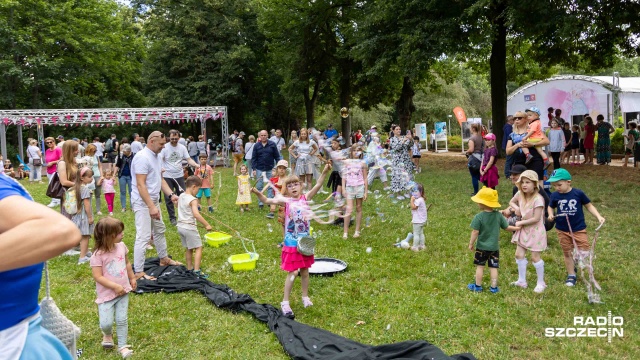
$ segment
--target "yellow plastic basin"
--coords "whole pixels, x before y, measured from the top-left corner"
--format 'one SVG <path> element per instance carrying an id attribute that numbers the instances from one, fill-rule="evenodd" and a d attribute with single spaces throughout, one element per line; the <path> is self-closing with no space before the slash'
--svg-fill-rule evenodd
<path id="1" fill-rule="evenodd" d="M 232 265 L 234 271 L 238 271 L 255 270 L 257 261 L 259 258 L 259 254 L 255 253 L 245 253 L 241 254 L 233 255 L 228 258 L 228 262 Z"/>
<path id="2" fill-rule="evenodd" d="M 205 234 L 205 242 L 210 246 L 214 247 L 218 247 L 230 241 L 232 237 L 232 236 L 223 232 L 213 232 Z"/>

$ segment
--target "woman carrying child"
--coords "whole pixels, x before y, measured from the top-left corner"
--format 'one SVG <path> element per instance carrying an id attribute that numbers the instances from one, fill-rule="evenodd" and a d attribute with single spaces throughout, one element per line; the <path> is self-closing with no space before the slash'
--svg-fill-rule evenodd
<path id="1" fill-rule="evenodd" d="M 539 189 L 538 183 L 539 179 L 537 173 L 531 170 L 526 170 L 520 176 L 516 184 L 519 190 L 509 203 L 510 207 L 521 220 L 516 222 L 514 226 L 522 228 L 513 234 L 511 242 L 517 244 L 516 253 L 516 262 L 518 269 L 518 280 L 512 284 L 523 288 L 527 288 L 526 274 L 526 267 L 528 262 L 525 256 L 528 249 L 531 253 L 531 258 L 537 274 L 537 285 L 533 291 L 537 293 L 541 293 L 545 290 L 546 286 L 544 279 L 544 262 L 540 256 L 540 252 L 544 251 L 547 247 L 547 239 L 546 230 L 544 224 L 544 198 L 538 193 Z"/>
<path id="2" fill-rule="evenodd" d="M 276 196 L 272 199 L 268 199 L 254 187 L 251 191 L 263 202 L 269 204 L 285 205 L 285 233 L 281 256 L 281 269 L 287 272 L 284 289 L 284 296 L 280 306 L 284 315 L 293 319 L 294 314 L 290 306 L 289 299 L 296 276 L 299 271 L 301 278 L 302 301 L 305 308 L 313 305 L 308 295 L 309 279 L 309 269 L 314 262 L 314 255 L 305 256 L 298 252 L 297 247 L 299 239 L 310 235 L 310 211 L 307 201 L 312 199 L 321 187 L 327 174 L 331 169 L 331 165 L 327 164 L 315 186 L 307 193 L 303 195 L 300 180 L 297 176 L 291 176 L 286 179 L 283 186 L 286 190 L 288 198 Z"/>

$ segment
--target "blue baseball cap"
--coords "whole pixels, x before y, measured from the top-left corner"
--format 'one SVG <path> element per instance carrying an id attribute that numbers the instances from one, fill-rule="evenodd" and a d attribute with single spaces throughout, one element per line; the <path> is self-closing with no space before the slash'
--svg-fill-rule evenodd
<path id="1" fill-rule="evenodd" d="M 532 107 L 530 108 L 525 110 L 525 112 L 530 112 L 528 111 L 534 112 L 538 114 L 538 116 L 541 116 L 541 110 L 536 107 Z"/>

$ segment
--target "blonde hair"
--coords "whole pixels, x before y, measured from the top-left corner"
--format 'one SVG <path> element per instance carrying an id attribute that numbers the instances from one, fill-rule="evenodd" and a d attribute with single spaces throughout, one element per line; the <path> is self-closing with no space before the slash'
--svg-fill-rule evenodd
<path id="1" fill-rule="evenodd" d="M 64 141 L 62 148 L 63 160 L 65 164 L 66 168 L 67 178 L 68 181 L 75 181 L 76 172 L 78 171 L 78 166 L 75 160 L 75 152 L 78 151 L 78 142 L 72 140 Z"/>
<path id="2" fill-rule="evenodd" d="M 516 183 L 517 188 L 522 195 L 526 202 L 535 197 L 539 191 L 539 181 L 537 173 L 532 170 L 526 170 L 521 174 Z M 534 184 L 534 190 L 531 195 L 527 194 L 522 191 L 522 181 L 523 177 L 529 180 Z"/>
<path id="3" fill-rule="evenodd" d="M 88 144 L 88 145 L 85 150 L 85 155 L 90 156 L 96 155 L 95 154 L 97 150 L 97 147 L 92 143 L 93 144 Z"/>
<path id="4" fill-rule="evenodd" d="M 256 141 L 255 140 L 255 139 L 254 135 L 250 135 L 248 138 L 250 142 Z"/>
<path id="5" fill-rule="evenodd" d="M 298 141 L 301 142 L 302 142 L 302 135 L 303 131 L 304 131 L 306 138 L 306 143 L 308 144 L 310 142 L 309 133 L 307 128 L 301 128 L 300 131 L 300 136 L 298 137 Z"/>
<path id="6" fill-rule="evenodd" d="M 81 191 L 81 186 L 83 185 L 82 181 L 82 177 L 87 176 L 87 172 L 89 172 L 89 176 L 93 177 L 93 172 L 91 168 L 89 167 L 83 166 L 77 168 L 77 172 L 75 177 L 74 186 L 75 193 L 76 195 L 76 199 L 78 199 L 78 209 L 80 209 L 80 205 L 81 201 L 80 197 Z"/>
<path id="7" fill-rule="evenodd" d="M 33 139 L 29 142 L 29 145 L 33 146 L 37 146 L 38 142 L 37 140 Z"/>

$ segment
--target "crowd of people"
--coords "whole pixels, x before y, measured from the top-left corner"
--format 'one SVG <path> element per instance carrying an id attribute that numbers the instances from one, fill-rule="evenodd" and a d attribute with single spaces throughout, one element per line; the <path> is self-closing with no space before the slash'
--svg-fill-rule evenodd
<path id="1" fill-rule="evenodd" d="M 24 275 L 11 277 L 18 287 L 21 283 L 36 294 L 43 260 L 56 256 L 75 245 L 79 245 L 78 264 L 89 263 L 96 284 L 99 324 L 103 334 L 102 347 L 114 349 L 113 324 L 115 320 L 118 350 L 124 359 L 134 354 L 127 342 L 128 293 L 136 288 L 138 279 L 157 280 L 143 271 L 147 250 L 155 249 L 161 266 L 184 265 L 169 256 L 161 205 L 163 196 L 170 224 L 176 226 L 185 254 L 186 269 L 201 278 L 209 277 L 202 269 L 202 240 L 197 229 L 198 222 L 207 230 L 213 229 L 200 211 L 215 212 L 210 199 L 219 147 L 205 143 L 203 136 L 187 142 L 176 129 L 167 134 L 157 131 L 150 133 L 146 140 L 135 134 L 130 144 L 126 138 L 119 140 L 113 135 L 103 143 L 97 138 L 91 143 L 48 137 L 44 155 L 37 149 L 28 149 L 29 165 L 38 166 L 31 160 L 44 159 L 39 166 L 46 166 L 50 188 L 58 183 L 65 190 L 64 195 L 52 198 L 49 208 L 60 206 L 60 215 L 32 202 L 28 194 L 6 176 L 0 174 L 0 211 L 14 207 L 16 202 L 31 210 L 26 214 L 13 214 L 3 225 L 21 229 L 27 224 L 45 221 L 61 224 L 53 236 L 62 240 L 37 251 L 20 251 L 28 243 L 24 234 L 15 235 L 8 243 L 0 242 L 4 261 L 0 267 L 0 284 L 13 271 Z M 392 124 L 389 140 L 383 143 L 375 125 L 365 134 L 357 132 L 351 147 L 345 147 L 339 133 L 330 126 L 323 132 L 304 128 L 292 133 L 288 143 L 276 129 L 271 136 L 264 129 L 244 142 L 245 133 L 235 131 L 229 139 L 237 182 L 236 203 L 240 212 L 251 211 L 252 196 L 257 198 L 259 209 L 268 206 L 267 219 L 278 218 L 283 233 L 281 267 L 286 273 L 281 311 L 285 316 L 294 317 L 290 297 L 296 275 L 300 275 L 303 307 L 313 306 L 309 293 L 309 268 L 314 262 L 314 257 L 301 251 L 298 245 L 301 240 L 310 236 L 312 219 L 320 220 L 308 202 L 318 194 L 330 194 L 324 200 L 333 203 L 327 222 L 342 225 L 344 239 L 361 237 L 363 228 L 363 204 L 369 197 L 369 188 L 377 177 L 395 200 L 408 200 L 412 214 L 413 238 L 412 250 L 418 252 L 426 248 L 424 230 L 428 217 L 423 185 L 414 181 L 414 175 L 420 171 L 421 142 L 409 131 Z M 475 251 L 476 279 L 466 287 L 473 292 L 483 291 L 484 266 L 490 267 L 490 292 L 498 293 L 499 229 L 512 232 L 518 276 L 513 285 L 526 289 L 527 251 L 538 276 L 534 292 L 543 293 L 546 287 L 542 254 L 547 249 L 547 231 L 555 227 L 562 247 L 567 274 L 565 285 L 576 285 L 572 235 L 580 252 L 589 250 L 583 207 L 603 224 L 604 220 L 581 189 L 572 188 L 570 172 L 559 167 L 548 177 L 556 191 L 549 195 L 540 187 L 548 159 L 538 147 L 549 146 L 554 164 L 569 143 L 556 118 L 550 120 L 551 129 L 548 135 L 527 125 L 540 120 L 540 110 L 533 108 L 514 115 L 505 148 L 508 156 L 505 174 L 514 184 L 513 197 L 502 211 L 495 188 L 498 183 L 496 136 L 491 133 L 482 134 L 480 124 L 472 124 L 467 154 L 481 162 L 477 170 L 469 166 L 474 191 L 470 200 L 479 204 L 480 213 L 473 218 L 469 249 Z M 135 225 L 135 238 L 132 264 L 128 259 L 128 247 L 122 243 L 124 223 L 110 216 L 102 217 L 100 199 L 104 193 L 109 215 L 113 215 L 116 188 L 119 188 L 121 212 L 132 211 Z M 8 320 L 0 321 L 0 333 L 18 327 L 31 334 L 31 326 L 38 327 L 37 304 L 27 302 L 13 310 Z M 25 343 L 20 351 L 32 351 L 46 341 L 63 360 L 68 358 L 58 343 L 39 332 L 41 337 Z M 587 122 L 584 129 L 604 134 L 609 132 Z M 13 305 L 13 300 L 1 300 L 0 310 Z M 354 232 L 350 235 L 351 216 L 355 218 Z M 288 145 L 289 162 L 281 155 Z M 629 136 L 638 141 L 636 127 Z M 88 250 L 91 236 L 95 245 L 92 251 Z M 592 145 L 585 135 L 585 149 Z M 480 181 L 487 186 L 479 190 Z"/>

